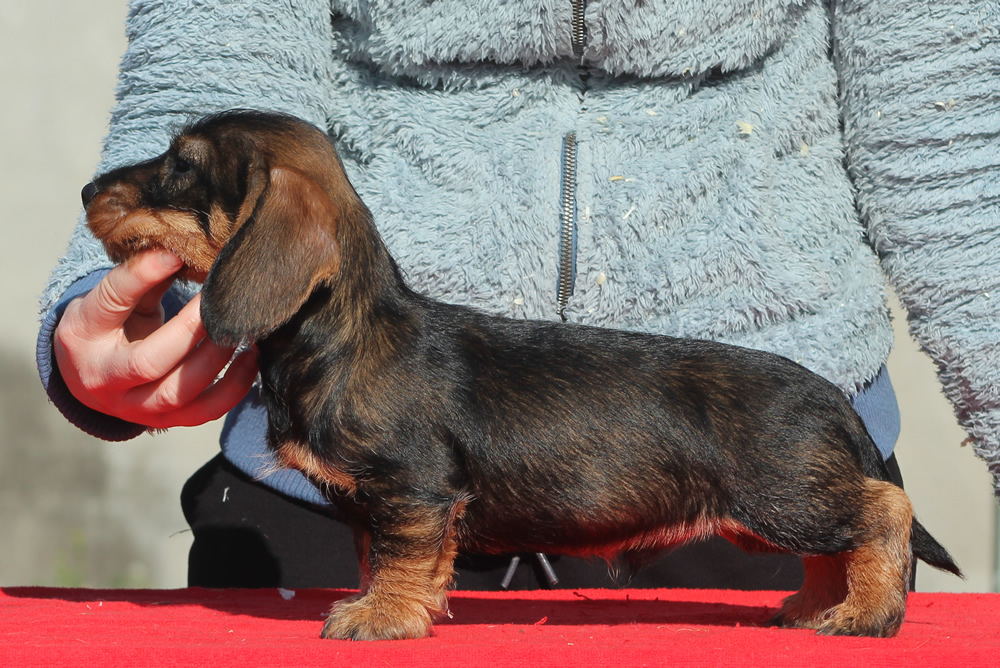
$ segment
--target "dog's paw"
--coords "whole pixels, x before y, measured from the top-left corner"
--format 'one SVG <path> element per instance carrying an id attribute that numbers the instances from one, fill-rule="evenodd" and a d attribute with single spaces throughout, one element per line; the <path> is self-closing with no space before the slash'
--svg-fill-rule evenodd
<path id="1" fill-rule="evenodd" d="M 783 628 L 817 630 L 830 615 L 836 602 L 822 601 L 799 592 L 785 599 L 781 608 L 771 621 L 771 625 Z"/>
<path id="2" fill-rule="evenodd" d="M 816 627 L 817 635 L 857 636 L 887 638 L 897 636 L 903 621 L 905 611 L 892 611 L 874 612 L 862 610 L 857 610 L 847 605 L 841 605 L 833 609 L 827 619 Z"/>
<path id="3" fill-rule="evenodd" d="M 771 621 L 771 625 L 783 628 L 815 630 L 818 635 L 859 636 L 868 637 L 894 637 L 898 632 L 902 622 L 902 615 L 875 617 L 868 615 L 856 615 L 845 612 L 843 605 L 835 607 L 820 614 L 800 616 L 781 611 Z"/>
<path id="4" fill-rule="evenodd" d="M 321 637 L 327 639 L 373 640 L 414 639 L 428 637 L 432 627 L 432 616 L 426 607 L 414 601 L 367 594 L 344 599 L 334 604 L 322 630 Z"/>
<path id="5" fill-rule="evenodd" d="M 816 624 L 808 620 L 791 615 L 784 612 L 780 612 L 770 619 L 769 625 L 774 627 L 790 629 L 795 629 L 816 628 Z"/>

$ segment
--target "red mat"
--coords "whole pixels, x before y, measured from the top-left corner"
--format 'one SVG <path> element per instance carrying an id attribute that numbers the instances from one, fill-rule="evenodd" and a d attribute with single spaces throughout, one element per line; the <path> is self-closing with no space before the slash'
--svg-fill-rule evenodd
<path id="1" fill-rule="evenodd" d="M 342 591 L 216 590 L 108 590 L 0 588 L 0 666 L 228 666 L 481 666 L 658 665 L 685 666 L 952 666 L 1000 666 L 1000 594 L 913 594 L 901 633 L 893 639 L 819 637 L 810 632 L 766 628 L 767 622 L 785 594 L 774 592 L 654 590 L 568 590 L 498 593 L 456 592 L 451 596 L 452 619 L 441 621 L 430 639 L 368 643 L 319 640 L 318 635 L 329 603 L 347 593 Z"/>

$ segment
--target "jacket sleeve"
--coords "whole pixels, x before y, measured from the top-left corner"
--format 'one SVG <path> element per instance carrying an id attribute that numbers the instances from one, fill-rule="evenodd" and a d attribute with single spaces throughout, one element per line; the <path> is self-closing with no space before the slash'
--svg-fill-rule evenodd
<path id="1" fill-rule="evenodd" d="M 857 190 L 857 205 L 881 261 L 908 314 L 911 333 L 937 364 L 943 387 L 978 454 L 987 463 L 1000 495 L 1000 149 L 1000 3 L 971 0 L 924 0 L 916 2 L 879 2 L 875 0 L 837 0 L 833 1 L 833 52 L 840 72 L 848 168 Z"/>
<path id="2" fill-rule="evenodd" d="M 333 45 L 329 0 L 298 0 L 294 2 L 239 3 L 222 0 L 131 0 L 126 23 L 128 46 L 121 63 L 116 99 L 97 172 L 150 158 L 165 151 L 171 135 L 200 115 L 232 108 L 251 108 L 292 113 L 325 128 L 333 78 L 329 70 Z M 69 299 L 88 290 L 111 265 L 99 242 L 90 233 L 81 214 L 65 254 L 57 264 L 41 297 L 42 324 L 36 353 L 40 374 L 51 399 L 74 424 L 99 437 L 117 440 L 133 437 L 145 429 L 92 412 L 70 396 L 52 360 L 51 335 Z"/>

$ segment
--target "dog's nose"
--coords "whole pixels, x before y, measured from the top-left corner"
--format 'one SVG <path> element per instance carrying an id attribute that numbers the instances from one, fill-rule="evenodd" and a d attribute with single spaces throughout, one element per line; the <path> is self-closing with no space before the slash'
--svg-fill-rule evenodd
<path id="1" fill-rule="evenodd" d="M 92 182 L 91 182 L 84 186 L 81 192 L 81 195 L 84 207 L 87 207 L 97 194 L 98 192 L 98 187 Z"/>

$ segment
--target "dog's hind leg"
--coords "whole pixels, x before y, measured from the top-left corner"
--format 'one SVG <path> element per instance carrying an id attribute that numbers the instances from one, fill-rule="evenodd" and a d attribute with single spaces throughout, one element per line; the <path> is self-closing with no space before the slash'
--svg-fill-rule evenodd
<path id="1" fill-rule="evenodd" d="M 908 498 L 901 489 L 887 482 L 867 480 L 861 501 L 860 521 L 855 549 L 835 555 L 805 558 L 806 578 L 801 591 L 786 600 L 775 621 L 784 626 L 816 629 L 819 634 L 888 637 L 896 635 L 903 621 L 912 565 L 910 538 L 913 511 Z"/>
<path id="2" fill-rule="evenodd" d="M 454 514 L 448 507 L 410 506 L 406 507 L 394 506 L 390 512 L 381 513 L 358 541 L 362 572 L 362 589 L 360 594 L 335 603 L 322 631 L 322 638 L 364 640 L 419 638 L 428 636 L 435 618 L 447 613 L 447 592 L 456 551 L 453 526 Z"/>
<path id="3" fill-rule="evenodd" d="M 913 513 L 909 499 L 902 489 L 888 482 L 869 480 L 863 497 L 863 516 L 867 527 L 862 545 L 848 554 L 846 568 L 848 594 L 844 602 L 834 609 L 827 620 L 817 629 L 820 634 L 889 637 L 897 634 L 903 621 L 912 567 L 912 550 L 910 540 Z"/>
<path id="4" fill-rule="evenodd" d="M 804 574 L 803 584 L 799 592 L 785 599 L 781 609 L 772 622 L 780 627 L 817 629 L 823 624 L 831 610 L 839 604 L 843 603 L 847 596 L 846 554 L 828 556 L 809 556 L 803 558 Z"/>

